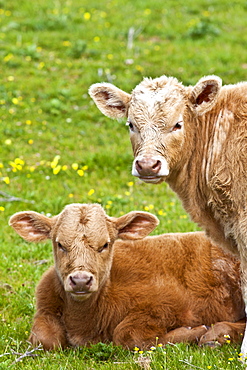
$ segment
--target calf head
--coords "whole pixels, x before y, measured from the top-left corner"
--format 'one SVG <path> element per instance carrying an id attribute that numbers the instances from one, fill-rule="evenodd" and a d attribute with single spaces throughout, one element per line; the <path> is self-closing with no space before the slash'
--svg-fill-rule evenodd
<path id="1" fill-rule="evenodd" d="M 69 293 L 76 300 L 82 300 L 86 299 L 93 293 L 99 290 L 104 284 L 109 276 L 112 263 L 114 242 L 117 238 L 133 240 L 142 238 L 148 235 L 158 224 L 158 219 L 150 213 L 134 211 L 117 218 L 107 216 L 101 206 L 97 204 L 70 204 L 58 215 L 50 218 L 38 213 L 32 211 L 20 212 L 13 215 L 10 219 L 9 223 L 21 237 L 28 241 L 38 242 L 47 239 L 51 239 L 53 243 L 53 250 L 56 270 L 65 291 Z"/>
<path id="2" fill-rule="evenodd" d="M 160 78 L 152 79 L 146 78 L 129 94 L 108 83 L 100 83 L 92 85 L 89 90 L 90 95 L 103 114 L 109 117 L 116 119 L 126 117 L 129 128 L 132 146 L 135 159 L 133 163 L 132 174 L 138 177 L 145 182 L 156 183 L 164 181 L 171 171 L 176 169 L 176 165 L 182 160 L 186 153 L 183 149 L 186 141 L 186 134 L 189 135 L 188 109 L 193 114 L 197 116 L 205 113 L 211 109 L 215 104 L 221 87 L 221 82 L 220 78 L 213 76 L 204 77 L 193 87 L 185 87 L 174 78 L 170 77 L 162 76 Z"/>

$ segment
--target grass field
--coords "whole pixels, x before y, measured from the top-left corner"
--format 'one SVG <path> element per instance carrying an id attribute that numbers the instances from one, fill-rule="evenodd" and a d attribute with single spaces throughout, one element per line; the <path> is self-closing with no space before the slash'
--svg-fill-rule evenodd
<path id="1" fill-rule="evenodd" d="M 156 186 L 141 183 L 131 175 L 132 154 L 125 122 L 115 122 L 102 116 L 88 96 L 88 88 L 92 83 L 105 81 L 112 82 L 128 92 L 145 76 L 155 77 L 163 74 L 175 76 L 185 84 L 194 84 L 202 75 L 213 74 L 219 75 L 225 84 L 245 80 L 247 72 L 247 35 L 246 30 L 247 0 L 230 1 L 220 0 L 176 0 L 100 0 L 35 0 L 0 0 L 0 53 L 1 63 L 0 110 L 0 237 L 1 245 L 0 254 L 0 368 L 34 369 L 139 369 L 137 357 L 149 358 L 151 369 L 242 369 L 238 360 L 239 346 L 228 345 L 214 350 L 184 345 L 169 346 L 164 349 L 158 346 L 152 353 L 127 352 L 117 347 L 99 344 L 89 349 L 67 350 L 63 352 L 47 353 L 37 350 L 38 357 L 25 356 L 21 361 L 16 362 L 28 349 L 27 340 L 35 308 L 34 289 L 42 274 L 52 263 L 51 244 L 29 244 L 21 240 L 8 225 L 8 219 L 15 212 L 29 209 L 53 215 L 61 211 L 66 204 L 74 202 L 100 202 L 110 216 L 118 216 L 134 209 L 150 211 L 159 217 L 160 224 L 154 233 L 188 231 L 196 230 L 197 226 L 190 221 L 174 193 L 164 184 Z"/>

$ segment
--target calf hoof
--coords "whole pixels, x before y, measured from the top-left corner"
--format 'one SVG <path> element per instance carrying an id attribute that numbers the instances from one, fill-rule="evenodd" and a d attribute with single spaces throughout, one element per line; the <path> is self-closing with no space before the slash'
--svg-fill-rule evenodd
<path id="1" fill-rule="evenodd" d="M 203 342 L 203 341 L 201 342 L 200 340 L 199 346 L 206 346 L 212 348 L 216 348 L 221 346 L 221 344 L 217 341 L 207 341 Z"/>

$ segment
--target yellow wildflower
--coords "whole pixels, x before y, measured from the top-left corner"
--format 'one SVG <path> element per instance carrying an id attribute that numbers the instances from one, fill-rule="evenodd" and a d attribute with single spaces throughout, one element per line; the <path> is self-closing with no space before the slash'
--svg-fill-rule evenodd
<path id="1" fill-rule="evenodd" d="M 56 155 L 50 165 L 52 169 L 56 168 L 58 164 L 60 157 L 58 154 L 57 157 Z"/>
<path id="2" fill-rule="evenodd" d="M 44 62 L 40 62 L 38 65 L 38 69 L 40 70 L 44 68 L 45 64 Z"/>
<path id="3" fill-rule="evenodd" d="M 71 42 L 67 40 L 66 40 L 65 41 L 64 40 L 62 44 L 64 45 L 62 46 L 71 46 Z"/>
<path id="4" fill-rule="evenodd" d="M 7 54 L 4 58 L 3 57 L 4 62 L 8 62 L 10 60 L 14 57 L 12 53 Z"/>
<path id="5" fill-rule="evenodd" d="M 136 67 L 135 67 L 137 71 L 142 72 L 144 71 L 144 68 L 141 66 L 140 65 L 136 65 Z"/>
<path id="6" fill-rule="evenodd" d="M 25 161 L 18 157 L 16 159 L 15 157 L 14 163 L 17 165 L 21 165 L 22 167 L 25 163 Z"/>
<path id="7" fill-rule="evenodd" d="M 18 98 L 13 98 L 12 101 L 13 104 L 18 105 L 19 103 L 19 102 Z"/>
<path id="8" fill-rule="evenodd" d="M 7 185 L 10 184 L 10 180 L 8 176 L 7 176 L 3 178 L 3 180 Z"/>
<path id="9" fill-rule="evenodd" d="M 76 171 L 78 168 L 79 167 L 77 163 L 73 163 L 72 165 L 72 169 Z"/>
<path id="10" fill-rule="evenodd" d="M 77 171 L 78 175 L 82 177 L 83 175 L 84 177 L 84 171 L 81 169 Z"/>
<path id="11" fill-rule="evenodd" d="M 56 175 L 60 172 L 61 168 L 61 165 L 57 165 L 54 169 L 53 167 L 53 174 Z"/>
<path id="12" fill-rule="evenodd" d="M 91 16 L 92 15 L 88 12 L 85 12 L 84 15 L 84 19 L 88 21 L 89 19 L 90 21 Z"/>
<path id="13" fill-rule="evenodd" d="M 88 196 L 90 196 L 94 194 L 95 192 L 95 190 L 94 189 L 90 189 L 88 193 Z"/>

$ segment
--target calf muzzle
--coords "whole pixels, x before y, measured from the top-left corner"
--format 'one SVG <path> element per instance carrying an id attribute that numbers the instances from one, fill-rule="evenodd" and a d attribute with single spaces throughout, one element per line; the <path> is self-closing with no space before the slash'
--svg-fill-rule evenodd
<path id="1" fill-rule="evenodd" d="M 71 273 L 68 277 L 68 281 L 69 291 L 74 294 L 86 294 L 91 293 L 91 289 L 93 285 L 94 281 L 94 277 L 92 273 L 85 271 L 76 271 L 78 272 Z"/>
<path id="2" fill-rule="evenodd" d="M 168 176 L 169 172 L 168 164 L 164 158 L 160 156 L 137 156 L 133 163 L 132 171 L 132 175 L 138 177 L 142 180 L 149 183 L 158 183 L 163 181 L 164 177 Z"/>
<path id="3" fill-rule="evenodd" d="M 149 176 L 153 176 L 158 174 L 161 168 L 161 161 L 154 158 L 143 157 L 143 158 L 135 161 L 135 167 L 140 176 L 145 176 L 143 177 Z"/>

